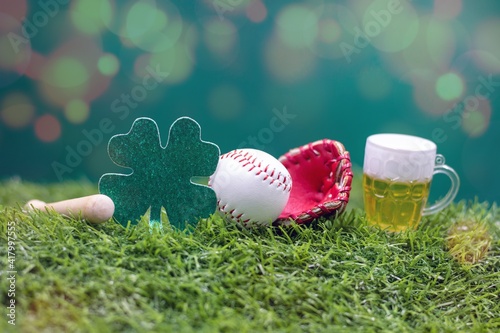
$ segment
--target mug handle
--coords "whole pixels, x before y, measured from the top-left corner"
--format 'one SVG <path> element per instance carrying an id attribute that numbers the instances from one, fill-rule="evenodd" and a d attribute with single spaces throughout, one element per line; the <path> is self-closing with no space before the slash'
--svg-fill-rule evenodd
<path id="1" fill-rule="evenodd" d="M 445 164 L 445 159 L 443 155 L 437 153 L 436 157 L 434 171 L 433 176 L 437 174 L 445 174 L 450 178 L 451 182 L 451 186 L 448 192 L 445 197 L 440 200 L 433 205 L 429 207 L 424 208 L 422 216 L 430 215 L 436 213 L 440 211 L 446 207 L 453 201 L 457 194 L 460 184 L 460 180 L 458 175 L 454 169 Z"/>

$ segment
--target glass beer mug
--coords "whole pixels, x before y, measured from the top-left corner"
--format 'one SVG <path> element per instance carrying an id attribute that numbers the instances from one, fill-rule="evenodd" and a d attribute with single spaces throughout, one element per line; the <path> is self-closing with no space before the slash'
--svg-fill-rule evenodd
<path id="1" fill-rule="evenodd" d="M 364 201 L 367 218 L 370 224 L 378 226 L 383 229 L 394 232 L 416 228 L 422 216 L 436 213 L 450 204 L 456 196 L 460 182 L 457 173 L 450 167 L 446 165 L 444 157 L 436 152 L 437 148 L 435 143 L 423 138 L 400 134 L 377 134 L 368 137 L 366 142 L 363 172 L 363 181 Z M 426 208 L 432 177 L 440 173 L 447 175 L 451 181 L 451 186 L 447 194 L 432 206 Z"/>

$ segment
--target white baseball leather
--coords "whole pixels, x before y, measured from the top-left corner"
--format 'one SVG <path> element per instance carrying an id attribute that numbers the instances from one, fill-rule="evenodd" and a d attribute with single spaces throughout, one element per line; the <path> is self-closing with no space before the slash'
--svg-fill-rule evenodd
<path id="1" fill-rule="evenodd" d="M 270 224 L 276 220 L 285 207 L 289 198 L 292 185 L 290 174 L 280 161 L 269 154 L 255 149 L 237 149 L 220 156 L 218 165 L 214 174 L 210 177 L 209 184 L 215 192 L 218 200 L 218 209 L 223 217 L 246 226 Z"/>

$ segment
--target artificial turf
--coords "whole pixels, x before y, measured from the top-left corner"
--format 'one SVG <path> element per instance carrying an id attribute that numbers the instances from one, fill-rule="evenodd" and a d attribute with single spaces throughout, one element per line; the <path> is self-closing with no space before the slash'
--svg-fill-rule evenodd
<path id="1" fill-rule="evenodd" d="M 21 206 L 32 197 L 52 201 L 96 193 L 96 185 L 88 182 L 71 182 L 49 185 L 32 184 L 17 180 L 0 182 L 1 295 L 2 313 L 0 332 L 355 332 L 491 332 L 500 331 L 500 209 L 495 204 L 462 201 L 431 217 L 425 217 L 417 230 L 393 234 L 368 226 L 362 209 L 356 207 L 335 219 L 322 219 L 306 227 L 245 229 L 223 222 L 217 215 L 201 221 L 191 233 L 165 228 L 164 233 L 151 232 L 145 220 L 134 227 L 125 228 L 111 221 L 98 225 L 61 217 L 53 212 L 24 213 Z M 8 274 L 8 224 L 15 225 L 14 251 L 16 326 L 9 324 L 5 309 L 10 303 Z M 467 223 L 469 233 L 456 236 L 461 222 Z"/>

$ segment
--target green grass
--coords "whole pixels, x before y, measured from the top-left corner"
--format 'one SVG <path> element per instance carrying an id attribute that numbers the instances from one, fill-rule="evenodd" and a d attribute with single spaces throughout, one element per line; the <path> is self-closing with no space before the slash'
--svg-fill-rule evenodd
<path id="1" fill-rule="evenodd" d="M 492 332 L 500 330 L 500 209 L 494 204 L 460 201 L 434 217 L 424 219 L 417 231 L 391 234 L 367 226 L 362 209 L 354 208 L 336 220 L 322 220 L 308 227 L 243 229 L 214 217 L 201 221 L 192 233 L 168 230 L 162 234 L 151 233 L 145 220 L 135 227 L 124 228 L 112 221 L 97 226 L 49 213 L 25 214 L 20 207 L 29 199 L 58 200 L 96 193 L 95 183 L 79 182 L 50 185 L 37 185 L 14 180 L 0 183 L 1 301 L 4 311 L 8 303 L 6 272 L 7 262 L 7 223 L 14 221 L 17 238 L 15 242 L 16 296 L 16 327 L 9 325 L 3 311 L 0 321 L 0 332 L 132 332 L 139 331 L 172 332 L 408 332 Z M 447 249 L 448 230 L 462 219 L 486 227 L 492 239 L 487 255 L 476 263 L 460 262 Z M 474 242 L 474 237 L 461 237 L 467 242 Z"/>

